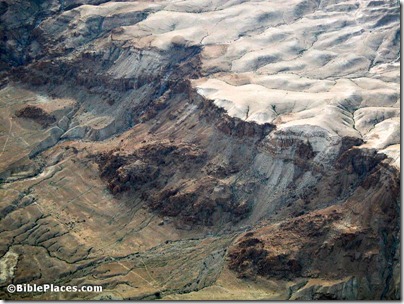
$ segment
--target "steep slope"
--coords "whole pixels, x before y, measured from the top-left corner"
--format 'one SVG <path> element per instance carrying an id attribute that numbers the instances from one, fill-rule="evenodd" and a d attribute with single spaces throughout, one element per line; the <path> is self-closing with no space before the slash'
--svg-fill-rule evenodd
<path id="1" fill-rule="evenodd" d="M 0 264 L 5 273 L 0 280 L 2 299 L 156 299 L 400 299 L 400 102 L 399 71 L 400 49 L 399 9 L 394 1 L 290 1 L 290 7 L 279 1 L 166 1 L 76 1 L 74 5 L 48 1 L 28 5 L 15 1 L 3 1 L 1 13 L 5 38 L 0 97 L 1 108 L 1 151 Z M 104 287 L 103 294 L 9 294 L 4 288 L 10 283 L 96 284 Z M 15 22 L 13 17 L 20 14 L 17 8 L 37 21 Z M 23 41 L 8 37 L 13 31 L 22 33 Z"/>

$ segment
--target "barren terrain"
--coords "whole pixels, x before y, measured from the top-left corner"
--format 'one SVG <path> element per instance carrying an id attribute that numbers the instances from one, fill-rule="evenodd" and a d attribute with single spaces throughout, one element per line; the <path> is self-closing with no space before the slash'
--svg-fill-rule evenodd
<path id="1" fill-rule="evenodd" d="M 105 0 L 41 1 L 0 0 L 0 147 L 0 299 L 100 299 L 229 300 L 280 299 L 313 300 L 400 299 L 400 8 L 397 1 L 313 0 L 208 0 L 109 1 Z M 103 293 L 7 293 L 7 284 L 103 285 Z"/>

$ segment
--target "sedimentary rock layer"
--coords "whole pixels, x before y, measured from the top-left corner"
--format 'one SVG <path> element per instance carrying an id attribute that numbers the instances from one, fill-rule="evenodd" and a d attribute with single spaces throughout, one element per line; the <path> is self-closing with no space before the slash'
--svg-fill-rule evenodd
<path id="1" fill-rule="evenodd" d="M 2 42 L 0 106 L 0 161 L 0 236 L 1 297 L 5 299 L 400 299 L 400 144 L 399 71 L 400 49 L 399 8 L 395 1 L 288 1 L 201 1 L 31 1 L 0 1 Z M 103 285 L 103 293 L 9 294 L 4 288 L 10 283 Z"/>

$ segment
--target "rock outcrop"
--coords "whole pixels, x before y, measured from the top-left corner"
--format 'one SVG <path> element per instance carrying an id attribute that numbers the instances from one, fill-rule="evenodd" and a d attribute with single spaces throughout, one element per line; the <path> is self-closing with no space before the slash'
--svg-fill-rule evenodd
<path id="1" fill-rule="evenodd" d="M 5 1 L 0 1 L 1 34 L 0 89 L 0 161 L 0 267 L 5 270 L 0 279 L 0 296 L 5 299 L 225 299 L 372 300 L 400 298 L 400 44 L 399 11 L 396 1 L 290 1 L 287 6 L 277 1 L 145 1 L 129 2 L 98 0 L 79 1 Z M 4 288 L 10 283 L 78 285 L 103 285 L 104 293 L 54 294 L 8 293 Z"/>

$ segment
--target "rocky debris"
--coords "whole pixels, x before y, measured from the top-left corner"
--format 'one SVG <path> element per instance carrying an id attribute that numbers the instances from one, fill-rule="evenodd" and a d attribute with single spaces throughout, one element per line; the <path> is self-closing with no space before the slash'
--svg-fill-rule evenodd
<path id="1" fill-rule="evenodd" d="M 264 1 L 214 1 L 208 5 L 202 1 L 116 1 L 94 0 L 26 2 L 7 0 L 0 2 L 1 35 L 0 102 L 6 110 L 0 115 L 4 145 L 0 156 L 6 165 L 0 175 L 2 182 L 0 254 L 14 253 L 19 256 L 13 273 L 14 259 L 6 265 L 7 278 L 0 283 L 2 288 L 9 282 L 54 282 L 69 284 L 92 282 L 103 285 L 105 292 L 98 298 L 157 299 L 188 292 L 197 298 L 210 287 L 228 295 L 244 284 L 253 298 L 314 299 L 400 299 L 399 148 L 399 60 L 400 56 L 398 7 L 395 1 L 343 2 L 293 0 L 288 7 Z M 41 124 L 42 130 L 27 130 L 28 121 L 9 119 L 13 113 Z M 0 293 L 10 299 L 45 299 L 46 295 L 11 295 Z M 55 295 L 64 299 L 90 298 L 94 295 Z M 232 289 L 226 289 L 216 281 L 222 275 Z M 50 109 L 57 100 L 72 101 Z M 26 105 L 33 95 L 37 96 L 35 105 Z M 262 289 L 261 282 L 275 290 Z"/>
<path id="2" fill-rule="evenodd" d="M 189 180 L 185 181 L 177 188 L 173 188 L 163 189 L 161 193 L 156 193 L 149 198 L 151 208 L 157 211 L 163 215 L 172 216 L 179 218 L 183 218 L 184 224 L 202 224 L 207 226 L 211 226 L 215 224 L 213 215 L 219 209 L 232 214 L 239 219 L 248 214 L 248 209 L 243 213 L 238 213 L 235 200 L 230 191 L 229 187 L 225 185 L 220 185 L 218 181 L 210 178 L 199 180 Z M 218 195 L 217 192 L 223 192 Z"/>
<path id="3" fill-rule="evenodd" d="M 19 117 L 31 119 L 38 123 L 44 128 L 45 128 L 56 122 L 56 118 L 52 115 L 51 115 L 46 112 L 41 108 L 33 105 L 27 105 L 15 113 L 16 116 Z"/>
<path id="4" fill-rule="evenodd" d="M 343 168 L 347 170 L 348 174 L 354 173 L 360 176 L 363 176 L 372 172 L 377 165 L 387 156 L 383 154 L 378 154 L 375 149 L 367 150 L 363 149 L 359 149 L 355 148 L 349 149 L 342 154 L 338 160 L 337 165 L 338 168 Z"/>
<path id="5" fill-rule="evenodd" d="M 247 216 L 252 205 L 245 202 L 236 202 L 232 188 L 236 186 L 221 181 L 213 177 L 208 177 L 198 174 L 191 178 L 188 173 L 200 171 L 206 164 L 206 154 L 195 147 L 183 145 L 164 144 L 160 143 L 143 146 L 130 155 L 120 154 L 118 150 L 95 156 L 100 169 L 100 176 L 107 181 L 109 190 L 114 194 L 130 191 L 146 200 L 150 208 L 163 216 L 170 216 L 189 224 L 201 224 L 209 226 L 213 225 L 213 214 L 220 210 L 232 214 L 239 220 Z"/>
<path id="6" fill-rule="evenodd" d="M 302 301 L 307 300 L 353 300 L 358 299 L 358 281 L 355 277 L 344 280 L 331 281 L 319 281 L 316 285 L 316 283 L 309 284 L 308 281 L 304 281 L 303 287 L 301 286 L 297 286 L 297 290 L 293 291 L 291 289 L 291 296 L 288 300 L 298 300 Z"/>
<path id="7" fill-rule="evenodd" d="M 302 278 L 310 279 L 336 280 L 348 277 L 354 278 L 332 287 L 311 286 L 292 294 L 293 299 L 339 299 L 394 298 L 397 293 L 397 287 L 390 283 L 393 262 L 399 228 L 399 218 L 397 212 L 400 186 L 398 180 L 393 176 L 399 172 L 392 173 L 380 163 L 366 178 L 355 192 L 341 205 L 314 212 L 259 229 L 245 234 L 228 253 L 229 267 L 244 277 L 252 279 L 257 275 L 271 278 L 275 277 L 283 279 Z M 390 229 L 393 233 L 386 239 L 385 230 Z M 386 271 L 380 270 L 388 265 L 392 268 Z M 381 194 L 380 189 L 388 188 L 385 194 Z M 372 278 L 368 276 L 369 271 L 373 273 Z M 369 191 L 375 195 L 368 196 Z M 368 184 L 372 180 L 372 187 Z"/>
<path id="8" fill-rule="evenodd" d="M 54 0 L 34 1 L 5 0 L 0 2 L 0 18 L 2 26 L 0 32 L 2 38 L 0 42 L 1 57 L 0 58 L 0 71 L 8 70 L 13 67 L 26 64 L 45 55 L 40 44 L 41 39 L 38 35 L 38 26 L 49 17 L 57 16 L 59 14 L 84 4 L 91 4 L 96 5 L 108 1 L 104 0 L 76 0 L 67 2 Z"/>
<path id="9" fill-rule="evenodd" d="M 136 161 L 133 157 L 129 160 L 128 158 L 117 155 L 113 155 L 112 153 L 109 155 L 100 155 L 97 161 L 100 166 L 101 173 L 101 177 L 108 179 L 108 187 L 113 194 L 115 194 L 129 190 L 133 187 L 138 189 L 145 184 L 153 181 L 158 177 L 159 169 L 157 166 L 153 166 L 138 159 Z"/>

